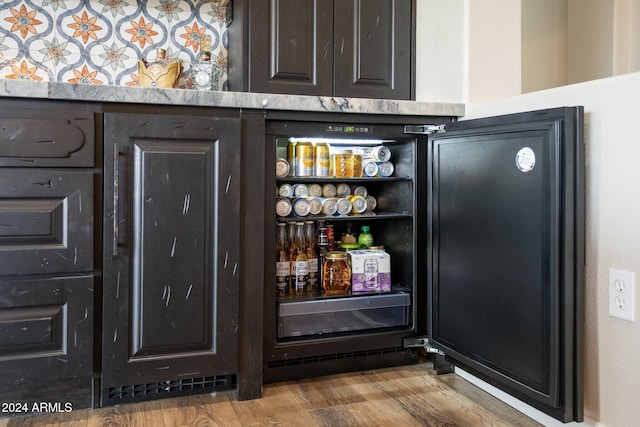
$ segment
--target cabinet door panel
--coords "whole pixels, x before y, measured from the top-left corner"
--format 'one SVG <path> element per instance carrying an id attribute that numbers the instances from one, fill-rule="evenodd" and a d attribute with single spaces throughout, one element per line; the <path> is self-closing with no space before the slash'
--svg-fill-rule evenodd
<path id="1" fill-rule="evenodd" d="M 210 285 L 213 279 L 209 268 L 213 250 L 207 238 L 212 232 L 213 199 L 214 195 L 213 182 L 216 175 L 215 153 L 216 143 L 193 143 L 167 142 L 141 139 L 133 141 L 133 192 L 136 196 L 133 201 L 132 217 L 134 230 L 133 264 L 137 266 L 131 279 L 133 328 L 132 337 L 132 357 L 138 357 L 212 349 L 211 319 L 215 318 L 215 307 Z M 180 332 L 167 334 L 167 329 Z"/>
<path id="2" fill-rule="evenodd" d="M 270 0 L 250 3 L 251 23 L 250 91 L 257 92 L 282 93 L 316 95 L 332 95 L 333 53 L 333 37 L 332 30 L 333 0 Z"/>
<path id="3" fill-rule="evenodd" d="M 93 279 L 91 275 L 70 277 L 30 278 L 0 278 L 0 372 L 0 401 L 34 402 L 59 399 L 73 403 L 75 407 L 89 407 L 92 401 L 93 365 Z M 63 395 L 58 393 L 60 388 L 66 388 Z"/>
<path id="4" fill-rule="evenodd" d="M 193 383 L 194 379 L 235 373 L 237 369 L 238 264 L 239 241 L 239 118 L 227 118 L 109 113 L 105 115 L 105 228 L 102 404 L 120 403 L 123 398 L 148 399 L 165 392 L 164 383 L 177 383 L 176 389 L 182 390 L 185 381 Z M 139 386 L 148 391 L 135 393 Z M 120 392 L 131 387 L 132 392 Z"/>
<path id="5" fill-rule="evenodd" d="M 0 108 L 0 166 L 37 167 L 51 166 L 70 167 L 91 167 L 94 163 L 94 146 L 95 142 L 93 114 L 87 111 L 51 110 L 42 110 L 23 108 Z"/>
<path id="6" fill-rule="evenodd" d="M 411 56 L 412 2 L 404 0 L 351 0 L 341 3 L 340 7 L 335 9 L 335 95 L 378 98 L 411 99 Z"/>
<path id="7" fill-rule="evenodd" d="M 0 180 L 3 184 L 0 188 L 0 263 L 3 275 L 67 273 L 89 271 L 93 270 L 93 173 L 84 171 L 68 171 L 24 169 L 10 170 L 0 170 Z"/>

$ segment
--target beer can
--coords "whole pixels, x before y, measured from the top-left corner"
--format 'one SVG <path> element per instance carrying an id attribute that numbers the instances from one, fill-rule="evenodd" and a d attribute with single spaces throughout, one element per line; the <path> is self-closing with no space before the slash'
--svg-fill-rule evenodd
<path id="1" fill-rule="evenodd" d="M 289 184 L 284 183 L 286 184 L 279 185 L 281 186 L 278 189 L 278 195 L 281 197 L 288 197 L 286 198 L 294 197 L 294 191 L 293 187 Z"/>
<path id="2" fill-rule="evenodd" d="M 349 184 L 343 183 L 341 183 L 337 185 L 336 190 L 336 196 L 339 198 L 344 198 L 350 195 L 351 195 L 351 188 Z"/>
<path id="3" fill-rule="evenodd" d="M 364 197 L 365 197 L 368 195 L 368 191 L 365 186 L 359 185 L 355 185 L 357 186 L 353 186 L 352 189 L 351 193 L 354 195 L 358 195 Z"/>
<path id="4" fill-rule="evenodd" d="M 323 196 L 323 188 L 320 184 L 314 183 L 308 185 L 309 193 L 310 196 L 321 197 Z"/>
<path id="5" fill-rule="evenodd" d="M 284 158 L 280 158 L 276 160 L 276 177 L 279 178 L 283 178 L 289 175 L 290 170 L 290 166 L 289 162 L 285 159 Z"/>
<path id="6" fill-rule="evenodd" d="M 323 185 L 322 190 L 322 196 L 328 198 L 332 197 L 336 197 L 337 193 L 337 189 L 335 185 L 331 183 L 328 183 Z"/>
<path id="7" fill-rule="evenodd" d="M 309 215 L 310 211 L 310 203 L 305 197 L 295 198 L 292 204 L 292 208 L 293 212 L 296 216 L 303 217 Z"/>
<path id="8" fill-rule="evenodd" d="M 378 169 L 378 164 L 374 161 L 370 161 L 366 163 L 365 163 L 363 168 L 363 172 L 364 176 L 369 177 L 374 177 L 378 175 L 379 167 Z"/>
<path id="9" fill-rule="evenodd" d="M 391 158 L 391 152 L 389 148 L 385 146 L 377 146 L 373 148 L 372 153 L 372 158 L 377 161 L 380 162 L 388 162 Z"/>
<path id="10" fill-rule="evenodd" d="M 347 198 L 338 198 L 338 199 L 336 203 L 337 207 L 337 211 L 335 215 L 345 216 L 352 212 L 352 206 L 353 208 L 351 201 Z"/>
<path id="11" fill-rule="evenodd" d="M 318 177 L 328 177 L 330 170 L 330 149 L 328 143 L 319 143 L 314 146 L 314 175 Z"/>
<path id="12" fill-rule="evenodd" d="M 299 184 L 294 184 L 292 188 L 293 190 L 293 196 L 296 197 L 306 197 L 310 195 L 308 186 L 306 184 L 298 183 Z"/>
<path id="13" fill-rule="evenodd" d="M 289 172 L 289 176 L 295 176 L 296 164 L 296 154 L 295 150 L 297 143 L 295 142 L 290 142 L 287 147 L 287 160 L 290 166 Z"/>
<path id="14" fill-rule="evenodd" d="M 314 152 L 313 145 L 308 142 L 298 142 L 295 147 L 295 176 L 300 177 L 309 177 L 313 176 L 314 172 Z"/>
<path id="15" fill-rule="evenodd" d="M 364 197 L 360 195 L 352 195 L 348 198 L 352 205 L 351 213 L 360 214 L 366 212 L 367 208 L 367 203 L 365 197 Z"/>
<path id="16" fill-rule="evenodd" d="M 312 215 L 317 215 L 321 213 L 323 205 L 322 201 L 319 197 L 315 196 L 308 196 L 306 198 L 309 203 L 310 208 L 309 209 L 309 213 Z"/>
<path id="17" fill-rule="evenodd" d="M 322 209 L 321 211 L 323 215 L 330 216 L 334 216 L 337 211 L 337 198 L 325 198 L 323 199 L 322 200 Z"/>
<path id="18" fill-rule="evenodd" d="M 281 198 L 277 200 L 276 205 L 276 211 L 277 215 L 281 217 L 285 217 L 291 214 L 292 209 L 292 205 L 289 199 L 285 198 Z"/>
<path id="19" fill-rule="evenodd" d="M 378 175 L 381 177 L 389 177 L 393 174 L 394 170 L 394 165 L 390 162 L 383 162 L 378 164 L 378 170 L 379 168 Z"/>
<path id="20" fill-rule="evenodd" d="M 367 195 L 365 198 L 367 205 L 367 211 L 372 212 L 370 211 L 374 211 L 377 206 L 377 202 L 376 198 L 370 195 Z"/>

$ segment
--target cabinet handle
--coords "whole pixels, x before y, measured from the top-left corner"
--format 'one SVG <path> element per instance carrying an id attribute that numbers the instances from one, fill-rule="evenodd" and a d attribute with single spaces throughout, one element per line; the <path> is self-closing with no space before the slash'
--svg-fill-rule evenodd
<path id="1" fill-rule="evenodd" d="M 118 144 L 114 144 L 113 163 L 113 249 L 113 256 L 118 256 L 119 229 L 119 155 Z"/>

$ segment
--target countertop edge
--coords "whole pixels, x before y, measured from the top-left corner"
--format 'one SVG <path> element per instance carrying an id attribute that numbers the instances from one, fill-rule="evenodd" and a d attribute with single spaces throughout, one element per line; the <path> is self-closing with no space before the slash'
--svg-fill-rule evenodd
<path id="1" fill-rule="evenodd" d="M 462 117 L 465 112 L 465 105 L 460 103 L 430 102 L 358 98 L 334 97 L 237 92 L 201 91 L 178 89 L 163 89 L 117 86 L 108 86 L 0 79 L 0 98 L 21 98 L 112 103 L 172 105 L 247 109 L 370 114 L 385 114 L 419 116 L 427 115 Z"/>

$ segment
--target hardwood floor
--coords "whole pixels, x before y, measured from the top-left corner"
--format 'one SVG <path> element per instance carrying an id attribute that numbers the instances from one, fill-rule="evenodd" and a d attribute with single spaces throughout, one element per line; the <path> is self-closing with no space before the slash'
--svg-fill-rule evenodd
<path id="1" fill-rule="evenodd" d="M 89 410 L 77 410 L 69 413 L 0 419 L 0 427 L 45 426 L 83 427 L 106 426 L 240 426 L 327 426 L 395 426 L 539 426 L 539 424 L 454 374 L 437 376 L 427 363 L 402 367 L 381 369 L 265 385 L 262 399 L 238 402 L 234 391 L 167 399 Z"/>

